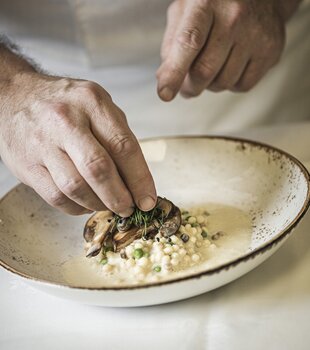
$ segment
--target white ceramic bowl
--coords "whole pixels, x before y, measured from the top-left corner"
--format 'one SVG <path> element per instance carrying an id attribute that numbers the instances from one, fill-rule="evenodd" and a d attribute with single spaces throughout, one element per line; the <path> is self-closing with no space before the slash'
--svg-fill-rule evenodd
<path id="1" fill-rule="evenodd" d="M 70 259 L 83 254 L 83 245 L 82 232 L 86 217 L 71 217 L 61 213 L 50 207 L 28 187 L 19 185 L 7 194 L 0 202 L 0 265 L 10 271 L 24 278 L 36 287 L 51 294 L 85 303 L 109 306 L 137 306 L 157 304 L 183 299 L 206 292 L 221 286 L 247 273 L 272 255 L 283 243 L 308 209 L 310 197 L 308 172 L 298 160 L 284 152 L 260 143 L 237 139 L 221 137 L 175 137 L 152 139 L 141 142 L 144 153 L 154 176 L 159 194 L 169 198 L 179 206 L 186 207 L 207 202 L 213 202 L 236 207 L 246 212 L 251 216 L 253 228 L 252 235 L 247 251 L 232 261 L 224 261 L 222 265 L 208 270 L 163 282 L 137 286 L 124 286 L 107 288 L 102 281 L 102 287 L 91 287 L 84 276 L 78 284 L 68 283 L 63 273 L 63 264 Z"/>

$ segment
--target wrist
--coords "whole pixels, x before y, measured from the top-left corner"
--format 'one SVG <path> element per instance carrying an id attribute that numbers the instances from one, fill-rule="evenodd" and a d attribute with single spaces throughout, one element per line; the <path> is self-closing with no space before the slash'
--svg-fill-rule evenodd
<path id="1" fill-rule="evenodd" d="M 0 74 L 0 81 L 10 80 L 17 74 L 21 72 L 35 72 L 38 70 L 24 58 L 13 52 L 3 44 L 0 44 L 0 57 L 1 61 Z"/>

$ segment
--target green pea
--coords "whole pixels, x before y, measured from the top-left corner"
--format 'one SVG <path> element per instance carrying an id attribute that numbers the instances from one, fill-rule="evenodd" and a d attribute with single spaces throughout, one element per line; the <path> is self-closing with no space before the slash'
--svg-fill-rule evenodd
<path id="1" fill-rule="evenodd" d="M 160 272 L 161 270 L 161 266 L 155 266 L 153 270 L 156 272 Z"/>
<path id="2" fill-rule="evenodd" d="M 201 235 L 204 239 L 207 238 L 208 234 L 208 232 L 204 230 L 203 230 L 201 234 Z"/>
<path id="3" fill-rule="evenodd" d="M 142 249 L 140 248 L 136 249 L 135 249 L 133 253 L 134 258 L 137 259 L 141 259 L 139 258 L 143 257 L 144 253 Z"/>
<path id="4" fill-rule="evenodd" d="M 104 265 L 108 263 L 108 259 L 107 258 L 103 258 L 100 260 L 100 264 Z"/>

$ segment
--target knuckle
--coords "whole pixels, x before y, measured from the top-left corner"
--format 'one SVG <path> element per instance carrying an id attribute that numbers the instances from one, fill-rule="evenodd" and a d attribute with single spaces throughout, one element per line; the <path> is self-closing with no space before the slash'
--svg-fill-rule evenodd
<path id="1" fill-rule="evenodd" d="M 78 197 L 79 193 L 81 193 L 84 183 L 82 179 L 76 178 L 70 178 L 72 179 L 68 179 L 65 183 L 60 186 L 62 191 L 67 195 L 70 197 L 74 197 L 72 198 Z"/>
<path id="2" fill-rule="evenodd" d="M 95 93 L 101 88 L 100 85 L 93 81 L 87 80 L 84 81 L 80 83 L 80 87 L 84 88 L 86 90 L 92 92 L 90 93 Z"/>
<path id="3" fill-rule="evenodd" d="M 59 83 L 64 91 L 66 92 L 71 89 L 74 85 L 75 83 L 73 79 L 66 77 L 62 77 L 59 81 Z"/>
<path id="4" fill-rule="evenodd" d="M 229 23 L 233 25 L 237 24 L 240 20 L 242 18 L 248 15 L 249 10 L 247 2 L 241 1 L 231 1 L 230 5 L 229 6 Z"/>
<path id="5" fill-rule="evenodd" d="M 115 104 L 115 107 L 117 111 L 121 121 L 126 123 L 127 125 L 127 118 L 123 110 L 122 110 L 117 106 Z"/>
<path id="6" fill-rule="evenodd" d="M 129 208 L 132 204 L 129 198 L 126 197 L 128 196 L 118 196 L 120 197 L 115 197 L 106 205 L 108 206 L 110 210 L 114 211 L 112 212 L 120 213 Z"/>
<path id="7" fill-rule="evenodd" d="M 130 188 L 133 192 L 137 192 L 142 189 L 153 187 L 154 185 L 153 179 L 150 173 L 146 171 L 137 176 L 134 180 L 130 182 Z"/>
<path id="8" fill-rule="evenodd" d="M 111 139 L 109 143 L 110 145 L 110 149 L 113 154 L 117 156 L 126 157 L 134 155 L 138 150 L 139 148 L 137 141 L 130 135 L 126 134 L 117 134 Z"/>
<path id="9" fill-rule="evenodd" d="M 111 177 L 111 171 L 110 173 L 111 165 L 111 161 L 106 157 L 102 155 L 93 155 L 90 159 L 85 161 L 84 164 L 86 175 L 86 177 L 92 179 L 99 180 L 103 182 L 107 180 Z"/>
<path id="10" fill-rule="evenodd" d="M 197 79 L 204 81 L 208 81 L 216 74 L 216 70 L 214 64 L 213 66 L 210 62 L 200 59 L 202 60 L 198 60 L 193 66 L 191 70 L 191 74 Z"/>
<path id="11" fill-rule="evenodd" d="M 69 111 L 69 107 L 66 103 L 62 102 L 53 102 L 55 103 L 50 104 L 50 109 L 53 113 L 56 116 L 62 119 L 66 119 Z"/>
<path id="12" fill-rule="evenodd" d="M 50 204 L 54 207 L 60 208 L 65 206 L 67 204 L 68 200 L 68 198 L 60 191 L 54 191 L 54 192 L 50 194 L 49 200 Z"/>
<path id="13" fill-rule="evenodd" d="M 101 103 L 102 98 L 107 98 L 111 96 L 100 86 L 100 85 L 95 82 L 91 81 L 81 81 L 77 86 L 78 93 L 85 99 L 91 102 L 91 101 L 96 103 L 97 104 Z"/>
<path id="14" fill-rule="evenodd" d="M 70 116 L 70 107 L 67 103 L 61 102 L 57 102 L 50 105 L 50 110 L 53 117 L 53 123 L 56 123 L 59 127 L 63 127 L 67 129 L 71 129 L 75 127 L 75 126 L 74 122 Z"/>
<path id="15" fill-rule="evenodd" d="M 190 27 L 183 29 L 179 35 L 177 37 L 177 41 L 182 48 L 186 50 L 191 49 L 189 50 L 199 51 L 204 44 L 204 36 L 200 30 L 196 27 Z"/>

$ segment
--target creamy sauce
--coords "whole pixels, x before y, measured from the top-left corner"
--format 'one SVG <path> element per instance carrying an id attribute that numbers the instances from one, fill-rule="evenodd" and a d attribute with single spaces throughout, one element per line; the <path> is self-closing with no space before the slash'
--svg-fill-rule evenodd
<path id="1" fill-rule="evenodd" d="M 195 273 L 214 268 L 233 260 L 241 256 L 250 250 L 251 236 L 252 230 L 251 219 L 248 214 L 241 210 L 233 207 L 214 204 L 209 204 L 202 207 L 194 207 L 188 211 L 195 212 L 205 210 L 210 214 L 207 218 L 207 222 L 208 234 L 211 244 L 195 248 L 201 258 L 200 262 L 192 266 L 187 266 L 182 262 L 171 271 L 163 271 L 156 273 L 152 270 L 141 278 L 136 274 L 130 273 L 119 265 L 126 263 L 118 258 L 109 257 L 109 261 L 114 267 L 112 272 L 107 271 L 106 268 L 98 263 L 99 259 L 94 258 L 90 259 L 83 256 L 76 257 L 63 264 L 63 275 L 65 280 L 71 285 L 77 286 L 98 287 L 120 286 L 149 283 L 171 279 L 182 276 Z M 219 231 L 224 234 L 216 240 L 210 238 Z"/>

